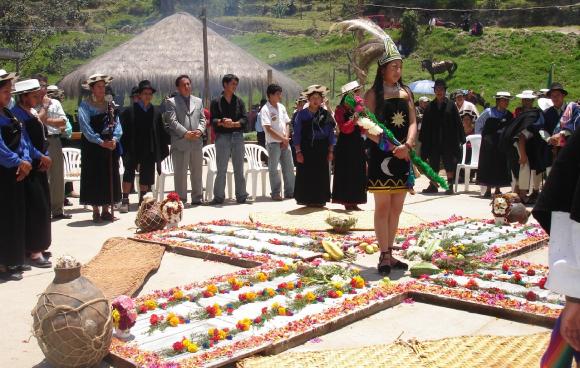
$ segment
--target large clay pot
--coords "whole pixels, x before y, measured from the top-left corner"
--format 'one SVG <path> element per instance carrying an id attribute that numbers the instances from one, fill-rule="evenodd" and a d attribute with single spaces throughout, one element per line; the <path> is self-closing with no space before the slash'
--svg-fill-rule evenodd
<path id="1" fill-rule="evenodd" d="M 76 368 L 96 366 L 108 352 L 111 341 L 113 327 L 110 304 L 101 291 L 91 282 L 81 275 L 81 266 L 73 268 L 55 268 L 55 278 L 40 297 L 36 306 L 32 313 L 34 321 L 33 328 L 40 347 L 49 363 L 56 367 Z"/>

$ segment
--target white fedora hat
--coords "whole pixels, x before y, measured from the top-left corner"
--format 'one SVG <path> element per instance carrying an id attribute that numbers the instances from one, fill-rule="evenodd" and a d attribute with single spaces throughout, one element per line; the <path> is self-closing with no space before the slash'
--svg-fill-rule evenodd
<path id="1" fill-rule="evenodd" d="M 0 69 L 0 81 L 10 80 L 11 79 L 15 79 L 16 77 L 17 76 L 15 72 L 9 73 L 5 70 L 4 69 Z"/>
<path id="2" fill-rule="evenodd" d="M 510 100 L 513 98 L 510 93 L 511 92 L 502 91 L 498 91 L 494 97 L 496 99 L 506 99 Z"/>
<path id="3" fill-rule="evenodd" d="M 20 81 L 14 84 L 14 91 L 12 91 L 12 94 L 18 95 L 36 91 L 40 90 L 40 84 L 38 80 L 36 79 L 30 79 L 26 80 Z"/>
<path id="4" fill-rule="evenodd" d="M 359 81 L 352 81 L 346 84 L 341 87 L 341 93 L 338 95 L 341 96 L 348 93 L 352 91 L 355 91 L 363 87 L 357 82 Z"/>
<path id="5" fill-rule="evenodd" d="M 326 86 L 322 85 L 311 85 L 305 89 L 302 93 L 303 95 L 307 97 L 314 93 L 320 93 L 324 98 L 329 91 L 329 90 Z"/>
<path id="6" fill-rule="evenodd" d="M 534 91 L 532 90 L 525 90 L 521 93 L 515 96 L 518 98 L 523 99 L 536 99 L 537 97 L 534 93 Z"/>
<path id="7" fill-rule="evenodd" d="M 87 78 L 87 80 L 82 83 L 82 87 L 86 89 L 88 89 L 95 83 L 100 81 L 104 81 L 106 85 L 111 84 L 110 83 L 113 79 L 113 77 L 103 74 L 98 73 L 92 75 Z"/>

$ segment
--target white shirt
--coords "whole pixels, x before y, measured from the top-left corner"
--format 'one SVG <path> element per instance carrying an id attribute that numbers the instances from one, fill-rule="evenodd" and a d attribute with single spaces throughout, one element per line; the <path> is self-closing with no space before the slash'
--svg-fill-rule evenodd
<path id="1" fill-rule="evenodd" d="M 260 118 L 262 126 L 271 126 L 271 128 L 282 136 L 286 136 L 288 128 L 287 125 L 291 120 L 288 115 L 285 108 L 281 103 L 277 103 L 276 107 L 272 106 L 269 102 L 264 105 L 260 111 Z M 267 129 L 264 129 L 266 141 L 267 144 L 272 143 L 280 143 L 282 141 L 270 135 Z"/>
<path id="2" fill-rule="evenodd" d="M 462 112 L 465 111 L 472 111 L 474 112 L 476 116 L 474 120 L 477 120 L 478 116 L 479 118 L 479 113 L 476 107 L 473 103 L 470 102 L 465 100 L 459 110 L 459 112 L 460 116 Z"/>
<path id="3" fill-rule="evenodd" d="M 55 99 L 51 99 L 51 102 L 48 108 L 47 117 L 51 119 L 67 119 L 66 115 L 64 111 L 60 102 Z M 50 125 L 46 124 L 47 130 L 49 135 L 53 135 L 55 134 L 60 135 L 62 131 L 61 132 L 61 128 L 54 127 Z"/>

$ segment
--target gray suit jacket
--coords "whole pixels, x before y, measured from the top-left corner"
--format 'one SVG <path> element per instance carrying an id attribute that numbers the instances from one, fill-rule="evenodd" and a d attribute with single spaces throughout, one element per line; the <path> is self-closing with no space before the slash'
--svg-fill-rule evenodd
<path id="1" fill-rule="evenodd" d="M 203 133 L 205 133 L 206 125 L 202 102 L 200 98 L 194 96 L 190 96 L 190 105 L 186 106 L 184 99 L 180 95 L 166 100 L 166 111 L 163 115 L 164 127 L 171 137 L 171 148 L 181 151 L 189 151 L 195 149 L 200 149 L 203 145 L 203 141 L 202 137 L 189 141 L 184 138 L 184 134 L 188 131 L 200 130 Z"/>

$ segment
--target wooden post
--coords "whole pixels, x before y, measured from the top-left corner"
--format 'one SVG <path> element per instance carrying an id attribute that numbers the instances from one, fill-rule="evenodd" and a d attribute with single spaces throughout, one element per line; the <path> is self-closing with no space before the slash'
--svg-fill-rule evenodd
<path id="1" fill-rule="evenodd" d="M 267 84 L 269 85 L 273 83 L 273 71 L 272 69 L 268 69 L 267 72 Z"/>
<path id="2" fill-rule="evenodd" d="M 300 0 L 300 10 L 299 8 L 300 14 L 300 18 L 302 21 L 303 17 L 303 0 Z"/>
<path id="3" fill-rule="evenodd" d="M 204 64 L 204 92 L 203 101 L 205 107 L 209 106 L 211 95 L 210 97 L 209 78 L 209 71 L 208 50 L 207 29 L 207 25 L 206 6 L 204 1 L 204 5 L 202 9 L 202 15 L 201 15 L 203 27 L 203 42 Z"/>
<path id="4" fill-rule="evenodd" d="M 335 82 L 336 74 L 336 70 L 337 69 L 333 68 L 332 79 L 332 96 L 335 96 Z"/>

